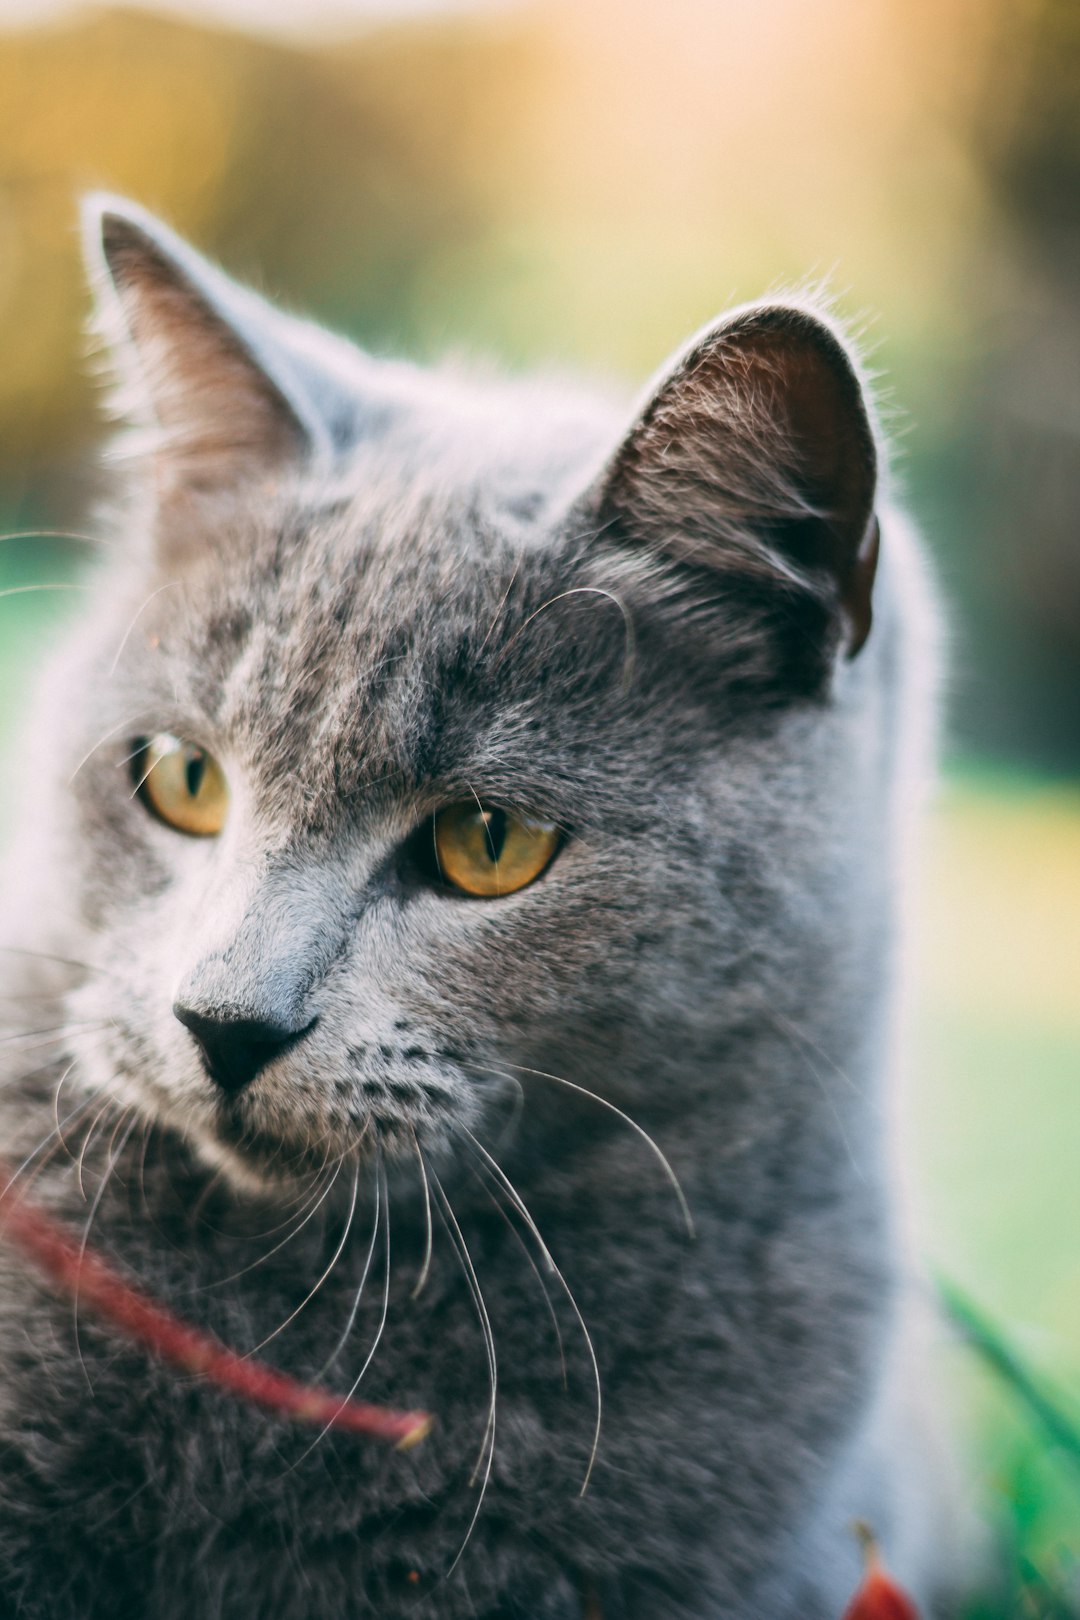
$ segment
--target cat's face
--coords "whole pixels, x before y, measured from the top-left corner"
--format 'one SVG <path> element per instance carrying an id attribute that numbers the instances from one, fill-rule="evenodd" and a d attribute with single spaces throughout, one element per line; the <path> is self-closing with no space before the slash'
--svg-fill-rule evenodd
<path id="1" fill-rule="evenodd" d="M 707 1052 L 761 935 L 776 930 L 784 883 L 753 853 L 762 818 L 813 820 L 813 798 L 780 734 L 826 723 L 837 663 L 866 639 L 873 565 L 873 443 L 856 381 L 830 329 L 801 311 L 752 310 L 700 340 L 621 438 L 606 413 L 564 399 L 381 368 L 252 302 L 155 225 L 110 206 L 103 216 L 109 309 L 154 428 L 85 646 L 55 762 L 71 796 L 64 857 L 95 972 L 70 999 L 72 1019 L 99 1032 L 81 1065 L 84 1082 L 184 1129 L 214 1155 L 254 1175 L 371 1152 L 442 1148 L 512 1106 L 532 1074 L 596 1088 L 621 1106 L 679 1107 L 665 1088 L 684 1051 Z"/>

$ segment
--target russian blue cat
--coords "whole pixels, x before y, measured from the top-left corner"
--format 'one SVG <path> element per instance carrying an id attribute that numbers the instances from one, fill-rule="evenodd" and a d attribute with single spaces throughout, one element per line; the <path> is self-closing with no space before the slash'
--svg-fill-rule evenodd
<path id="1" fill-rule="evenodd" d="M 304 1381 L 435 1414 L 430 1438 L 407 1452 L 290 1422 L 153 1360 L 0 1246 L 0 1590 L 4 1612 L 51 1620 L 410 1617 L 461 1620 L 836 1620 L 859 1577 L 852 1518 L 871 1521 L 898 1576 L 930 1604 L 944 1532 L 905 1379 L 903 1258 L 892 1209 L 886 1112 L 903 851 L 926 733 L 928 614 L 916 544 L 886 495 L 881 438 L 857 363 L 829 315 L 802 301 L 745 305 L 694 337 L 626 415 L 581 391 L 376 361 L 242 289 L 136 206 L 105 197 L 88 204 L 87 243 L 125 434 L 90 608 L 52 666 L 15 769 L 23 812 L 3 881 L 3 1132 L 24 1184 L 92 1247 L 183 1318 Z"/>

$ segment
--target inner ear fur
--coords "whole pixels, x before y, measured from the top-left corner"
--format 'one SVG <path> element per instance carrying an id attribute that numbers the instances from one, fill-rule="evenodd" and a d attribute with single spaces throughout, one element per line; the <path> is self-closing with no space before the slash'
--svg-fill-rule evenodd
<path id="1" fill-rule="evenodd" d="M 601 522 L 614 525 L 633 542 L 695 567 L 770 579 L 790 591 L 805 589 L 830 596 L 841 619 L 841 637 L 849 657 L 865 644 L 872 623 L 871 599 L 879 541 L 874 508 L 878 454 L 865 397 L 852 359 L 828 320 L 793 304 L 761 304 L 742 309 L 697 337 L 660 379 L 605 472 L 600 491 Z"/>
<path id="2" fill-rule="evenodd" d="M 146 455 L 152 465 L 158 495 L 215 493 L 274 474 L 303 456 L 308 442 L 299 416 L 213 299 L 213 269 L 185 250 L 212 285 L 200 288 L 190 268 L 179 261 L 149 223 L 117 206 L 91 204 L 87 248 L 98 269 L 98 315 L 119 377 L 121 412 L 140 433 Z"/>

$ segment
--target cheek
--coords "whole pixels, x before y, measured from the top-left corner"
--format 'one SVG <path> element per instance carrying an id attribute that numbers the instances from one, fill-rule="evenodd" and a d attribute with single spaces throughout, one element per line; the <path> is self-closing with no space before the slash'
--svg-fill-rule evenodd
<path id="1" fill-rule="evenodd" d="M 124 934 L 134 916 L 149 923 L 147 903 L 156 899 L 166 903 L 174 882 L 174 870 L 145 828 L 143 812 L 128 802 L 126 789 L 118 792 L 116 782 L 108 782 L 111 792 L 98 802 L 82 800 L 77 804 L 72 832 L 70 869 L 76 874 L 80 911 L 85 923 L 106 938 L 114 929 Z"/>
<path id="2" fill-rule="evenodd" d="M 642 957 L 655 933 L 648 920 L 653 908 L 641 883 L 594 871 L 544 879 L 519 895 L 493 901 L 426 898 L 403 910 L 391 928 L 362 930 L 351 965 L 362 1002 L 375 992 L 414 1022 L 465 1042 L 494 1038 L 610 1008 L 613 1000 L 631 1000 Z"/>

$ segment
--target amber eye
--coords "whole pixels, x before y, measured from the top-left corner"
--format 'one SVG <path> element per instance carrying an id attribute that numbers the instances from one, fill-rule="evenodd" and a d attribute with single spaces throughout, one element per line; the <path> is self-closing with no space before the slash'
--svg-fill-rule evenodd
<path id="1" fill-rule="evenodd" d="M 223 829 L 228 806 L 228 791 L 223 772 L 213 757 L 200 747 L 169 734 L 158 734 L 140 750 L 135 759 L 135 777 L 139 798 L 159 819 L 174 829 L 193 836 L 214 836 Z"/>
<path id="2" fill-rule="evenodd" d="M 451 805 L 437 814 L 434 823 L 434 841 L 439 870 L 444 880 L 463 892 L 477 897 L 492 898 L 507 895 L 525 887 L 543 872 L 559 848 L 559 830 L 550 824 L 526 820 L 500 808 L 486 807 L 474 801 Z"/>

